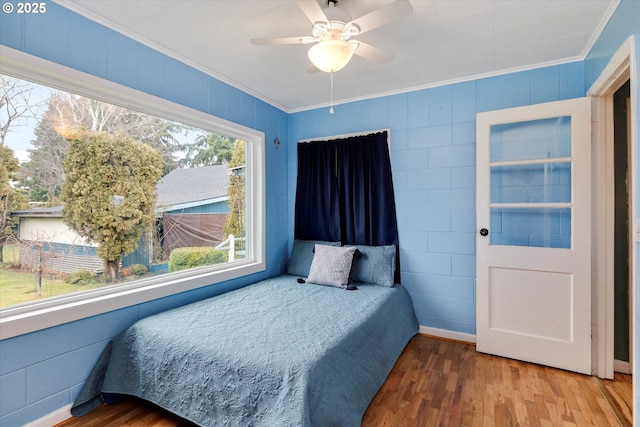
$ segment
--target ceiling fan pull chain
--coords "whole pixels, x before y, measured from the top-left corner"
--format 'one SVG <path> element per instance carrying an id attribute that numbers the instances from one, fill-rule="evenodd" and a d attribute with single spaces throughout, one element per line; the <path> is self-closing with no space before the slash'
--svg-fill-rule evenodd
<path id="1" fill-rule="evenodd" d="M 332 72 L 330 73 L 331 77 L 331 81 L 330 96 L 330 107 L 329 112 L 330 114 L 334 114 L 333 101 L 333 89 L 334 83 L 333 79 L 334 73 Z"/>

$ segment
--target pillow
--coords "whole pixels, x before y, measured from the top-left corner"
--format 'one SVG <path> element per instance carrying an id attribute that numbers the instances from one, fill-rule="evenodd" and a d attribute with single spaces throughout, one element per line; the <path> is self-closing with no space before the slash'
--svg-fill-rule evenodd
<path id="1" fill-rule="evenodd" d="M 287 274 L 292 275 L 306 277 L 309 275 L 309 271 L 314 257 L 314 246 L 317 244 L 335 246 L 340 246 L 340 242 L 313 241 L 311 240 L 298 240 L 294 240 L 292 253 L 287 266 Z"/>
<path id="2" fill-rule="evenodd" d="M 353 247 L 358 249 L 362 256 L 354 258 L 350 276 L 350 279 L 354 281 L 370 283 L 382 286 L 390 287 L 394 287 L 394 278 L 396 266 L 396 245 L 378 246 L 354 245 Z"/>
<path id="3" fill-rule="evenodd" d="M 348 284 L 350 272 L 356 248 L 352 247 L 329 246 L 317 244 L 315 246 L 315 252 L 308 277 L 307 282 L 323 285 L 346 288 Z"/>

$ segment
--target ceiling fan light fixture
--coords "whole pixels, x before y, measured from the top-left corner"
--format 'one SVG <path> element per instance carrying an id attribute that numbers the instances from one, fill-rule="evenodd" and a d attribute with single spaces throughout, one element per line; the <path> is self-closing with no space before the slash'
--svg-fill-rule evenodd
<path id="1" fill-rule="evenodd" d="M 308 52 L 308 56 L 310 60 L 316 67 L 322 71 L 330 73 L 338 71 L 346 66 L 352 57 L 355 47 L 353 44 L 343 40 L 325 40 L 311 47 Z"/>

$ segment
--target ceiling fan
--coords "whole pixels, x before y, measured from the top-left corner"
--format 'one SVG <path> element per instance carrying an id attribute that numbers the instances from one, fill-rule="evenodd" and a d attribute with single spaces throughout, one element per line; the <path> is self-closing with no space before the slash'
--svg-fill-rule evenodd
<path id="1" fill-rule="evenodd" d="M 296 3 L 313 25 L 310 36 L 289 37 L 281 38 L 254 38 L 249 41 L 255 45 L 314 44 L 308 51 L 309 58 L 315 67 L 312 71 L 320 70 L 332 73 L 341 69 L 349 62 L 353 54 L 382 63 L 386 63 L 393 59 L 393 54 L 352 38 L 410 15 L 414 11 L 409 0 L 397 0 L 353 20 L 345 9 L 337 6 L 338 0 L 327 0 L 327 7 L 322 9 L 316 0 L 297 0 Z"/>

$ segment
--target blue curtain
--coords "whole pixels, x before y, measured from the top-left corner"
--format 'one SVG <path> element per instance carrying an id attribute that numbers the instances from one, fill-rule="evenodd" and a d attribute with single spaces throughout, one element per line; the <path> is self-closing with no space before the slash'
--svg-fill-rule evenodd
<path id="1" fill-rule="evenodd" d="M 311 142 L 303 144 L 298 144 L 298 168 L 295 215 L 295 227 L 294 234 L 296 239 L 311 240 L 340 241 L 339 209 L 337 192 L 336 159 L 336 151 L 335 144 L 328 142 Z"/>
<path id="2" fill-rule="evenodd" d="M 328 141 L 321 141 L 298 144 L 298 172 L 295 214 L 295 239 L 339 241 L 343 244 L 379 245 L 399 245 L 392 175 L 386 131 L 372 134 Z M 400 283 L 399 250 L 396 250 L 396 281 Z"/>

